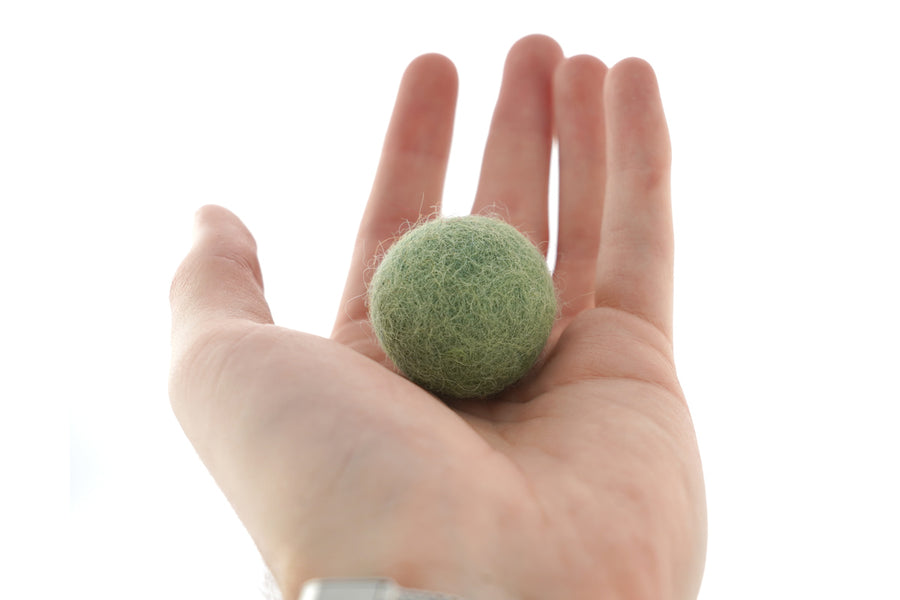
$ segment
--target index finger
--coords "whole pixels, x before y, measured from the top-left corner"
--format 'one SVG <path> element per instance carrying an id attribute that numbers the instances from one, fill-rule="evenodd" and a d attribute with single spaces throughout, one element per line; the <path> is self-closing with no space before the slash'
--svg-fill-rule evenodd
<path id="1" fill-rule="evenodd" d="M 373 188 L 361 221 L 350 268 L 334 329 L 337 333 L 344 327 L 367 319 L 366 299 L 367 271 L 375 257 L 406 223 L 415 223 L 422 217 L 439 210 L 450 149 L 458 83 L 455 68 L 448 59 L 440 55 L 431 54 L 419 57 L 410 64 L 403 76 L 384 144 Z"/>

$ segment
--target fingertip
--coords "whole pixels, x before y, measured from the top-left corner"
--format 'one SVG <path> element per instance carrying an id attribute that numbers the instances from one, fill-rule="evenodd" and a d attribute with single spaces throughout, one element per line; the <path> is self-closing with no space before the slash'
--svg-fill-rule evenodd
<path id="1" fill-rule="evenodd" d="M 613 148 L 612 156 L 616 167 L 631 170 L 662 173 L 667 170 L 671 162 L 671 150 L 665 114 L 655 72 L 648 62 L 639 58 L 632 57 L 620 61 L 609 70 L 605 90 L 605 98 Z"/>
<path id="2" fill-rule="evenodd" d="M 630 57 L 617 62 L 610 70 L 609 77 L 624 89 L 632 93 L 641 92 L 659 97 L 658 82 L 654 69 L 646 60 L 636 57 Z"/>
<path id="3" fill-rule="evenodd" d="M 521 38 L 513 44 L 509 52 L 509 56 L 513 57 L 518 56 L 547 56 L 558 59 L 563 57 L 563 50 L 557 41 L 553 38 L 544 34 L 531 34 Z"/>
<path id="4" fill-rule="evenodd" d="M 578 72 L 587 71 L 596 74 L 605 74 L 608 69 L 605 63 L 595 56 L 587 54 L 579 54 L 567 58 L 564 62 L 560 64 L 560 70 L 573 71 Z"/>
<path id="5" fill-rule="evenodd" d="M 407 68 L 407 71 L 424 68 L 428 70 L 437 70 L 443 73 L 456 75 L 457 71 L 455 65 L 449 57 L 439 53 L 425 53 L 412 60 Z"/>
<path id="6" fill-rule="evenodd" d="M 558 96 L 568 99 L 575 99 L 587 95 L 594 96 L 602 85 L 609 70 L 605 63 L 594 56 L 584 54 L 574 56 L 561 61 L 554 74 L 554 87 Z"/>
<path id="7" fill-rule="evenodd" d="M 440 95 L 445 96 L 449 95 L 455 96 L 458 85 L 458 74 L 455 64 L 447 57 L 438 53 L 428 53 L 419 56 L 410 62 L 403 75 L 403 81 L 414 81 L 417 87 L 432 89 Z"/>
<path id="8" fill-rule="evenodd" d="M 564 59 L 563 51 L 560 45 L 551 37 L 541 34 L 531 34 L 520 39 L 512 45 L 507 55 L 504 71 L 532 71 L 548 73 L 549 78 Z"/>
<path id="9" fill-rule="evenodd" d="M 655 75 L 654 71 L 649 62 L 642 58 L 631 56 L 633 57 L 628 57 L 621 60 L 616 63 L 615 67 L 619 69 L 624 69 L 634 71 L 639 71 Z"/>
<path id="10" fill-rule="evenodd" d="M 424 54 L 413 60 L 406 69 L 402 78 L 384 147 L 384 154 L 391 156 L 399 154 L 422 155 L 437 157 L 439 163 L 444 163 L 449 150 L 458 90 L 458 78 L 455 66 L 448 58 L 439 54 Z"/>
<path id="11" fill-rule="evenodd" d="M 256 241 L 244 223 L 231 211 L 221 206 L 213 204 L 207 204 L 200 207 L 194 214 L 193 231 L 193 247 L 206 243 L 221 243 L 226 241 L 232 244 L 238 244 L 248 251 L 256 253 Z"/>
<path id="12" fill-rule="evenodd" d="M 229 210 L 219 205 L 213 204 L 205 204 L 196 210 L 194 214 L 195 222 L 205 222 L 226 219 L 237 219 L 237 216 Z"/>

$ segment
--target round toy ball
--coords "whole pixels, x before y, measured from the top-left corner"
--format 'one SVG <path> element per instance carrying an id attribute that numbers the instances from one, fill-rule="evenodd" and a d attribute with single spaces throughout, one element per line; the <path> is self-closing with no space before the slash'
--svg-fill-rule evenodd
<path id="1" fill-rule="evenodd" d="M 530 370 L 548 339 L 558 307 L 552 279 L 543 256 L 529 240 L 510 225 L 496 218 L 473 216 L 431 220 L 407 232 L 386 252 L 369 285 L 369 310 L 374 332 L 386 354 L 411 381 L 444 398 L 480 398 L 499 393 Z"/>

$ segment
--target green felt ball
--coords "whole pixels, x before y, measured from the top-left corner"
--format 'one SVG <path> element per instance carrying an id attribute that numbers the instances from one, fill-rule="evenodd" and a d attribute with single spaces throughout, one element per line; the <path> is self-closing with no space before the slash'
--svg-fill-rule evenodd
<path id="1" fill-rule="evenodd" d="M 440 396 L 455 398 L 481 398 L 500 392 L 529 371 L 546 343 L 556 316 L 557 304 L 552 278 L 540 250 L 512 226 L 494 217 L 471 216 L 431 220 L 410 230 L 391 246 L 376 270 L 369 287 L 369 314 L 375 333 L 386 354 L 410 380 Z"/>

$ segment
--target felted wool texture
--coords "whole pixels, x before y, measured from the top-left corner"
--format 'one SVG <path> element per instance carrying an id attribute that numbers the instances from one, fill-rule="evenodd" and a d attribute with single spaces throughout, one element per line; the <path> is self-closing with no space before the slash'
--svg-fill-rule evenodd
<path id="1" fill-rule="evenodd" d="M 540 251 L 513 226 L 492 217 L 474 215 L 431 220 L 410 230 L 391 246 L 376 270 L 368 289 L 369 312 L 375 335 L 388 357 L 410 380 L 440 396 L 452 398 L 479 398 L 493 395 L 520 379 L 533 365 L 547 341 L 556 316 L 557 304 L 552 277 Z"/>

